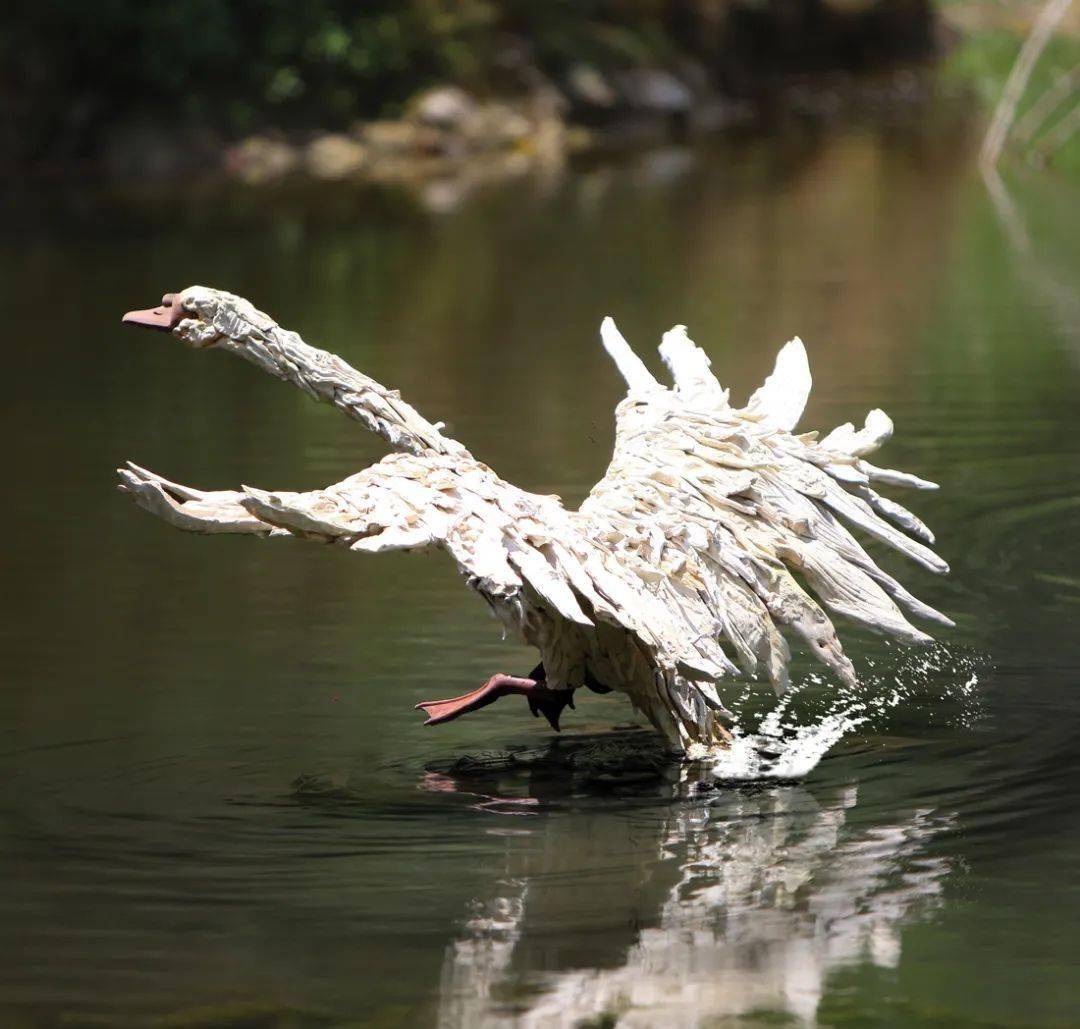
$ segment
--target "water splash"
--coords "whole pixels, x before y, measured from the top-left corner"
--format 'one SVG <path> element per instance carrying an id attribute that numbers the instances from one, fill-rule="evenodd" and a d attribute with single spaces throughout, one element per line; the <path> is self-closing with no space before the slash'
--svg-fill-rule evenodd
<path id="1" fill-rule="evenodd" d="M 970 727 L 978 717 L 979 706 L 977 666 L 982 663 L 975 656 L 938 645 L 928 651 L 899 650 L 887 659 L 866 662 L 869 671 L 857 688 L 835 687 L 819 674 L 808 675 L 765 714 L 754 714 L 749 705 L 749 688 L 734 705 L 739 714 L 732 728 L 733 738 L 730 748 L 709 755 L 715 777 L 724 781 L 795 780 L 806 777 L 839 741 L 857 729 L 882 731 L 891 710 L 905 703 L 947 712 L 946 719 L 955 726 Z"/>
<path id="2" fill-rule="evenodd" d="M 733 781 L 753 781 L 766 779 L 795 780 L 805 777 L 840 739 L 866 721 L 865 717 L 838 711 L 813 724 L 786 726 L 783 733 L 772 734 L 761 732 L 745 733 L 736 729 L 731 746 L 713 760 L 713 773 L 718 779 Z"/>

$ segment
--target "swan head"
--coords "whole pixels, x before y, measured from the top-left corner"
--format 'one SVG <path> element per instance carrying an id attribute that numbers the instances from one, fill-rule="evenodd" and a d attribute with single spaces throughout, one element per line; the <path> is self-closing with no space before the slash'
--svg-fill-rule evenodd
<path id="1" fill-rule="evenodd" d="M 180 294 L 171 292 L 163 295 L 161 302 L 157 307 L 148 309 L 129 311 L 122 317 L 122 323 L 135 325 L 161 331 L 171 331 L 185 316 Z"/>
<path id="2" fill-rule="evenodd" d="M 231 342 L 242 346 L 274 326 L 273 321 L 247 301 L 226 292 L 193 285 L 179 292 L 164 294 L 161 303 L 155 308 L 130 311 L 123 316 L 122 323 L 168 332 L 192 348 L 205 349 L 221 343 Z"/>

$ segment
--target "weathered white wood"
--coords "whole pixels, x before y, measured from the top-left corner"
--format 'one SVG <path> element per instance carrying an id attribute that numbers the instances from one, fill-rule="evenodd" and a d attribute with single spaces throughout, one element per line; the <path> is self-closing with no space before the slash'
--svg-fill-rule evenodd
<path id="1" fill-rule="evenodd" d="M 892 436 L 894 429 L 893 422 L 884 411 L 875 408 L 867 414 L 863 429 L 855 430 L 853 424 L 849 422 L 839 426 L 822 439 L 818 445 L 819 449 L 860 457 L 877 450 Z"/>
<path id="2" fill-rule="evenodd" d="M 206 492 L 175 484 L 128 461 L 127 467 L 116 470 L 120 478 L 119 489 L 129 494 L 139 506 L 180 529 L 204 533 L 247 533 L 266 536 L 290 534 L 251 515 L 242 505 L 243 494 L 236 491 Z"/>
<path id="3" fill-rule="evenodd" d="M 663 335 L 659 351 L 674 380 L 677 391 L 689 402 L 718 408 L 727 406 L 728 395 L 711 371 L 711 362 L 706 353 L 689 339 L 685 325 L 677 325 Z"/>
<path id="4" fill-rule="evenodd" d="M 120 487 L 141 506 L 179 528 L 196 532 L 233 532 L 314 540 L 368 553 L 435 547 L 445 550 L 510 633 L 540 650 L 551 689 L 574 689 L 590 678 L 622 691 L 674 745 L 695 754 L 724 743 L 726 707 L 717 683 L 738 675 L 766 678 L 779 693 L 787 687 L 790 650 L 780 630 L 790 630 L 845 684 L 856 679 L 830 618 L 792 575 L 797 572 L 825 607 L 875 631 L 917 644 L 929 640 L 900 610 L 948 626 L 950 620 L 912 595 L 875 563 L 842 523 L 841 518 L 937 573 L 948 568 L 926 545 L 934 537 L 914 514 L 870 488 L 869 482 L 935 488 L 923 479 L 870 465 L 862 457 L 885 442 L 894 427 L 883 411 L 871 411 L 862 430 L 846 423 L 817 442 L 815 434 L 791 434 L 805 406 L 811 382 L 805 350 L 797 338 L 782 349 L 773 372 L 742 411 L 733 411 L 705 356 L 679 325 L 664 336 L 660 351 L 675 380 L 673 391 L 658 383 L 607 318 L 600 332 L 631 393 L 616 409 L 616 443 L 609 469 L 578 511 L 567 510 L 557 498 L 530 494 L 506 482 L 386 388 L 282 328 L 242 299 L 199 287 L 181 295 L 188 315 L 173 334 L 194 347 L 229 350 L 357 419 L 401 451 L 323 490 L 302 493 L 256 489 L 208 492 L 180 486 L 132 464 L 120 470 Z"/>
<path id="5" fill-rule="evenodd" d="M 755 419 L 772 428 L 792 431 L 801 417 L 808 399 L 812 383 L 806 351 L 801 339 L 795 337 L 781 348 L 776 360 L 774 370 L 767 378 L 764 383 L 751 397 L 742 414 L 746 417 Z"/>
<path id="6" fill-rule="evenodd" d="M 224 292 L 203 287 L 191 287 L 180 293 L 180 305 L 193 317 L 182 320 L 173 331 L 175 336 L 192 347 L 222 349 L 242 357 L 269 373 L 292 383 L 316 400 L 326 401 L 367 426 L 396 448 L 416 453 L 462 453 L 465 447 L 444 435 L 399 397 L 396 391 L 390 390 L 352 368 L 338 356 L 305 344 L 297 334 L 284 329 L 246 300 Z"/>
<path id="7" fill-rule="evenodd" d="M 608 316 L 603 319 L 600 331 L 602 344 L 626 382 L 630 391 L 646 393 L 663 388 L 632 349 L 617 327 L 613 319 Z"/>
<path id="8" fill-rule="evenodd" d="M 922 490 L 936 490 L 940 487 L 937 483 L 923 479 L 915 475 L 894 470 L 877 467 L 865 461 L 860 461 L 858 467 L 867 474 L 871 480 L 882 482 L 888 485 L 909 487 Z"/>

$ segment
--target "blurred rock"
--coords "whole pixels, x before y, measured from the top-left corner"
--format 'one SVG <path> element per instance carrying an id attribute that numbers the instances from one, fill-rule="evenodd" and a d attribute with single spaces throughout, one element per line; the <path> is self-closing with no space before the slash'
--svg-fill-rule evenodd
<path id="1" fill-rule="evenodd" d="M 355 175 L 361 171 L 367 162 L 367 150 L 363 144 L 345 135 L 339 134 L 328 134 L 319 137 L 310 143 L 305 152 L 305 167 L 308 173 L 317 178 L 329 180 L 344 179 Z"/>
<path id="2" fill-rule="evenodd" d="M 584 106 L 605 109 L 610 109 L 617 103 L 618 94 L 601 72 L 591 65 L 578 63 L 572 66 L 566 75 L 566 87 L 573 101 Z"/>
<path id="3" fill-rule="evenodd" d="M 362 143 L 370 149 L 373 157 L 438 152 L 440 149 L 441 133 L 437 130 L 407 121 L 396 121 L 385 120 L 365 123 L 357 127 L 355 131 Z"/>
<path id="4" fill-rule="evenodd" d="M 529 136 L 533 130 L 533 126 L 529 118 L 520 110 L 506 103 L 492 102 L 479 106 L 462 125 L 462 133 L 472 149 L 492 149 L 513 147 Z"/>
<path id="5" fill-rule="evenodd" d="M 671 121 L 702 109 L 694 91 L 709 88 L 703 68 L 690 68 L 686 77 L 698 83 L 694 90 L 670 71 L 635 69 L 608 77 L 590 65 L 579 63 L 568 72 L 563 91 L 539 74 L 526 91 L 482 103 L 457 87 L 439 87 L 415 96 L 402 119 L 356 123 L 348 133 L 321 133 L 300 149 L 272 136 L 252 136 L 230 150 L 226 166 L 231 173 L 247 183 L 265 183 L 299 170 L 312 178 L 329 181 L 362 178 L 367 182 L 400 184 L 419 191 L 428 210 L 445 211 L 456 207 L 461 198 L 488 182 L 530 172 L 557 177 L 570 155 L 596 145 L 598 137 L 662 143 L 668 137 Z M 602 112 L 603 129 L 576 128 L 567 123 L 567 112 L 575 106 Z"/>
<path id="6" fill-rule="evenodd" d="M 285 142 L 266 136 L 250 136 L 226 151 L 224 163 L 227 171 L 242 181 L 251 184 L 261 184 L 285 176 L 297 168 L 300 158 L 296 148 Z"/>
<path id="7" fill-rule="evenodd" d="M 453 86 L 434 87 L 420 94 L 412 100 L 408 106 L 410 119 L 424 125 L 445 129 L 461 129 L 476 112 L 477 104 L 463 89 Z"/>
<path id="8" fill-rule="evenodd" d="M 685 84 L 669 72 L 660 69 L 638 68 L 620 73 L 617 78 L 618 87 L 625 102 L 631 107 L 644 112 L 656 114 L 679 114 L 689 112 L 694 102 L 693 92 Z"/>

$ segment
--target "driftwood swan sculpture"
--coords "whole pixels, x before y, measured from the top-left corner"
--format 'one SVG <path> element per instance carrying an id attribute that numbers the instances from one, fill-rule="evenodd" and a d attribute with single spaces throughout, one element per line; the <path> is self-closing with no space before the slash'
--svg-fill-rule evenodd
<path id="1" fill-rule="evenodd" d="M 950 619 L 915 598 L 873 560 L 842 523 L 841 518 L 937 573 L 949 569 L 928 547 L 934 536 L 913 513 L 877 493 L 872 484 L 933 489 L 935 484 L 864 460 L 892 434 L 892 421 L 880 410 L 871 411 L 860 430 L 846 423 L 823 437 L 794 433 L 812 385 L 805 350 L 797 338 L 782 347 L 773 372 L 742 409 L 733 408 L 704 354 L 679 326 L 665 334 L 659 351 L 675 382 L 672 390 L 658 382 L 607 318 L 601 328 L 602 342 L 628 384 L 628 395 L 616 408 L 616 441 L 610 467 L 577 511 L 566 509 L 557 497 L 531 494 L 505 481 L 401 399 L 333 354 L 314 348 L 239 297 L 204 287 L 166 295 L 158 308 L 126 314 L 124 322 L 166 330 L 191 348 L 229 351 L 342 411 L 385 439 L 398 452 L 326 489 L 303 493 L 253 489 L 208 492 L 173 483 L 133 464 L 119 470 L 121 488 L 145 509 L 183 530 L 333 542 L 357 553 L 442 547 L 514 637 L 539 650 L 542 661 L 528 677 L 493 676 L 479 689 L 455 698 L 421 703 L 431 725 L 445 722 L 516 693 L 555 727 L 577 688 L 622 692 L 679 750 L 698 755 L 727 742 L 726 711 L 717 683 L 739 675 L 768 679 L 779 693 L 787 687 L 790 652 L 782 630 L 799 637 L 842 682 L 854 684 L 855 672 L 823 607 L 880 632 L 914 643 L 930 641 L 900 610 L 948 627 Z"/>

